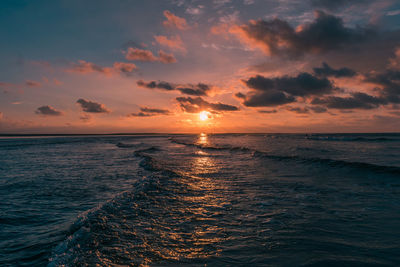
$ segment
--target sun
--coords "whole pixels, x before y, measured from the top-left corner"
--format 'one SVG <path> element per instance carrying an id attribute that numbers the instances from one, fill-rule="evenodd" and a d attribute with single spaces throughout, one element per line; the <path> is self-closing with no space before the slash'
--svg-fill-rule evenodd
<path id="1" fill-rule="evenodd" d="M 207 121 L 205 120 L 209 119 L 209 112 L 205 111 L 201 111 L 199 114 L 199 119 L 202 121 Z"/>

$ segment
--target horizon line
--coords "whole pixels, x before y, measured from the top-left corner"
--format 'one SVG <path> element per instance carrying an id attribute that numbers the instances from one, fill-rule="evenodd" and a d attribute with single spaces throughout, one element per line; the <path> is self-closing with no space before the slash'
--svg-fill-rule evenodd
<path id="1" fill-rule="evenodd" d="M 205 132 L 193 133 L 164 133 L 150 132 L 148 133 L 145 132 L 141 133 L 0 133 L 0 137 L 15 137 L 38 136 L 112 136 L 135 135 L 196 135 L 204 133 L 212 135 L 235 134 L 255 134 L 253 135 L 260 134 L 305 134 L 303 135 L 312 134 L 400 134 L 400 132 L 225 132 L 209 133 Z"/>

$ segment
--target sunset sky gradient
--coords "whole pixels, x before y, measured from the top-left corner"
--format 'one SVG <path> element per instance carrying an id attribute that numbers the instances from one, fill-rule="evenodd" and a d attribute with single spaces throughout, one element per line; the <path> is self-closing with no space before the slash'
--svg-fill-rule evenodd
<path id="1" fill-rule="evenodd" d="M 314 0 L 223 0 L 198 1 L 194 0 L 142 1 L 114 0 L 16 1 L 6 0 L 0 2 L 0 33 L 3 40 L 0 44 L 0 133 L 104 133 L 153 132 L 157 133 L 240 132 L 400 132 L 400 2 L 395 0 L 366 0 L 344 1 Z M 208 115 L 207 119 L 200 119 L 200 112 Z"/>

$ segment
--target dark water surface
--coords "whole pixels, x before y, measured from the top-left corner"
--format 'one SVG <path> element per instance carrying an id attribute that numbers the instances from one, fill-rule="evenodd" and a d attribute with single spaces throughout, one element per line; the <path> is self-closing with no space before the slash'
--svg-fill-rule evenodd
<path id="1" fill-rule="evenodd" d="M 122 266 L 127 265 L 174 266 L 179 265 L 206 266 L 353 266 L 400 265 L 400 134 L 343 134 L 287 135 L 283 134 L 247 135 L 203 135 L 128 136 L 92 136 L 0 138 L 0 266 Z"/>

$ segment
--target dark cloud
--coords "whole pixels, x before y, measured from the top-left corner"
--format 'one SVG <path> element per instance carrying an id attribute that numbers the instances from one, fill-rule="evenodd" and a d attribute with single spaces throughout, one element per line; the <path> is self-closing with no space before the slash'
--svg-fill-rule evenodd
<path id="1" fill-rule="evenodd" d="M 244 82 L 248 87 L 257 91 L 269 91 L 273 90 L 282 91 L 288 94 L 295 96 L 300 96 L 317 95 L 329 93 L 334 91 L 334 86 L 328 79 L 324 78 L 319 78 L 312 75 L 308 73 L 301 73 L 294 77 L 286 76 L 270 78 L 264 77 L 260 75 L 244 80 Z"/>
<path id="2" fill-rule="evenodd" d="M 189 84 L 173 84 L 168 82 L 160 81 L 152 81 L 146 82 L 142 80 L 138 80 L 140 81 L 137 81 L 137 85 L 144 88 L 153 89 L 157 89 L 169 91 L 175 90 L 179 91 L 183 94 L 191 95 L 196 96 L 206 96 L 211 89 L 212 88 L 208 85 L 203 83 L 198 83 L 197 85 Z"/>
<path id="3" fill-rule="evenodd" d="M 318 113 L 323 113 L 327 112 L 327 109 L 323 107 L 319 106 L 312 106 L 310 107 L 309 107 L 313 112 Z"/>
<path id="4" fill-rule="evenodd" d="M 392 103 L 400 103 L 400 70 L 395 70 L 389 69 L 383 72 L 374 72 L 366 75 L 365 81 L 379 85 L 381 88 L 380 94 L 389 102 Z"/>
<path id="5" fill-rule="evenodd" d="M 268 114 L 277 113 L 277 110 L 273 109 L 274 110 L 260 110 L 257 112 L 262 113 Z"/>
<path id="6" fill-rule="evenodd" d="M 201 83 L 196 84 L 198 85 L 181 85 L 176 88 L 178 90 L 183 94 L 191 95 L 196 96 L 206 96 L 210 90 L 211 89 L 209 85 Z"/>
<path id="7" fill-rule="evenodd" d="M 239 108 L 235 106 L 227 104 L 219 103 L 210 103 L 206 101 L 200 97 L 193 98 L 191 97 L 177 97 L 176 99 L 180 104 L 181 108 L 186 112 L 191 113 L 197 113 L 204 110 L 208 110 L 217 112 L 224 111 L 235 111 L 239 110 Z"/>
<path id="8" fill-rule="evenodd" d="M 84 112 L 93 113 L 108 113 L 110 112 L 103 104 L 86 100 L 81 98 L 82 99 L 78 99 L 76 103 L 80 104 L 81 107 Z"/>
<path id="9" fill-rule="evenodd" d="M 129 114 L 128 116 L 139 117 L 150 117 L 160 115 L 169 115 L 171 114 L 169 110 L 163 109 L 151 108 L 145 107 L 141 107 L 140 110 L 140 112 L 134 113 Z"/>
<path id="10" fill-rule="evenodd" d="M 307 114 L 309 113 L 309 109 L 305 107 L 287 107 L 287 110 L 293 112 L 300 114 Z"/>
<path id="11" fill-rule="evenodd" d="M 48 105 L 46 105 L 38 108 L 36 108 L 38 109 L 34 112 L 39 115 L 52 116 L 59 116 L 63 114 L 62 112 L 57 110 L 53 107 Z"/>
<path id="12" fill-rule="evenodd" d="M 240 92 L 239 92 L 235 94 L 236 97 L 240 99 L 245 99 L 246 97 L 246 95 Z"/>
<path id="13" fill-rule="evenodd" d="M 323 105 L 329 108 L 340 109 L 371 109 L 379 107 L 381 105 L 387 104 L 387 100 L 383 98 L 369 95 L 364 93 L 359 92 L 357 93 L 352 93 L 350 97 L 329 96 L 324 98 L 316 98 L 312 100 L 311 104 Z"/>
<path id="14" fill-rule="evenodd" d="M 168 114 L 170 113 L 169 110 L 163 109 L 151 108 L 145 107 L 143 107 L 139 109 L 143 112 L 149 113 L 160 114 Z"/>
<path id="15" fill-rule="evenodd" d="M 172 84 L 167 82 L 160 81 L 158 82 L 154 81 L 146 82 L 142 80 L 138 80 L 140 81 L 137 81 L 137 85 L 140 87 L 151 89 L 159 89 L 169 91 L 175 90 L 175 85 Z"/>
<path id="16" fill-rule="evenodd" d="M 236 97 L 243 99 L 243 105 L 251 107 L 276 106 L 294 102 L 296 101 L 296 97 L 304 97 L 312 95 L 321 95 L 333 92 L 335 88 L 329 80 L 325 78 L 319 78 L 307 73 L 301 73 L 294 77 L 285 76 L 279 77 L 269 78 L 258 75 L 243 81 L 251 90 L 246 96 L 242 93 L 237 93 Z"/>
<path id="17" fill-rule="evenodd" d="M 294 96 L 288 95 L 280 91 L 274 90 L 270 90 L 272 91 L 254 91 L 249 93 L 243 103 L 243 105 L 250 107 L 270 107 L 282 105 L 294 102 L 297 100 L 293 97 Z"/>
<path id="18" fill-rule="evenodd" d="M 276 55 L 281 56 L 297 57 L 303 54 L 308 53 L 319 54 L 325 52 L 342 48 L 349 45 L 359 43 L 367 39 L 370 35 L 372 31 L 368 29 L 360 28 L 349 28 L 345 26 L 341 18 L 319 11 L 315 11 L 316 18 L 312 23 L 301 25 L 295 29 L 287 22 L 277 18 L 267 21 L 262 20 L 252 21 L 248 24 L 234 28 L 232 32 L 237 34 L 240 39 L 254 46 L 262 47 L 267 54 L 274 56 Z"/>
<path id="19" fill-rule="evenodd" d="M 315 75 L 322 77 L 334 77 L 338 78 L 345 77 L 352 77 L 356 75 L 356 72 L 353 70 L 345 67 L 337 69 L 330 67 L 326 62 L 322 63 L 322 67 L 319 67 L 313 68 Z"/>

